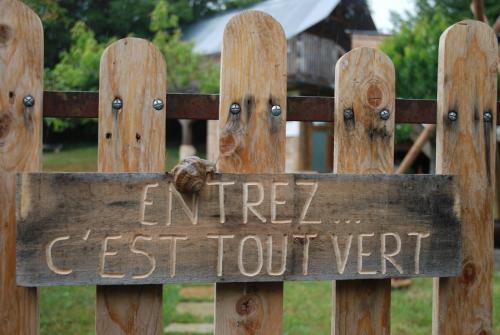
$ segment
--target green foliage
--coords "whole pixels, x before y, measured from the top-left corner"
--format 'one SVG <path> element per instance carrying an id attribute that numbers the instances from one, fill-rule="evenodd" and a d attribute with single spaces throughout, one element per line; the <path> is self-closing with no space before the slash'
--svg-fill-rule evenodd
<path id="1" fill-rule="evenodd" d="M 417 11 L 423 15 L 431 15 L 437 7 L 453 23 L 457 22 L 461 20 L 473 18 L 470 5 L 472 1 L 468 0 L 435 0 L 431 1 L 427 0 L 416 0 L 416 5 Z M 491 25 L 500 14 L 500 2 L 497 0 L 484 0 L 485 13 Z"/>
<path id="2" fill-rule="evenodd" d="M 219 68 L 213 60 L 193 53 L 193 45 L 181 40 L 181 26 L 223 10 L 249 5 L 262 0 L 116 0 L 102 1 L 80 0 L 27 0 L 26 2 L 39 14 L 43 22 L 45 31 L 45 64 L 46 68 L 45 87 L 54 90 L 97 90 L 98 86 L 100 57 L 106 46 L 118 39 L 128 36 L 142 37 L 153 41 L 163 54 L 167 64 L 169 92 L 190 92 L 199 91 L 207 93 L 214 93 L 218 91 L 219 81 Z M 73 127 L 95 123 L 95 120 L 60 119 L 52 118 L 45 120 L 52 131 L 58 132 Z"/>
<path id="3" fill-rule="evenodd" d="M 55 65 L 53 69 L 46 69 L 45 74 L 45 87 L 52 90 L 97 90 L 99 82 L 99 66 L 100 58 L 107 44 L 115 40 L 111 39 L 106 43 L 100 43 L 96 41 L 94 33 L 81 21 L 77 21 L 75 25 L 71 30 L 71 38 L 72 44 L 70 49 L 61 53 L 61 59 L 59 63 Z M 88 119 L 49 118 L 44 120 L 51 130 L 58 132 L 81 125 L 93 124 L 96 120 Z"/>
<path id="4" fill-rule="evenodd" d="M 470 1 L 442 0 L 416 0 L 416 10 L 414 14 L 408 13 L 407 20 L 395 15 L 393 17 L 395 25 L 393 35 L 383 41 L 381 48 L 393 61 L 396 71 L 396 93 L 398 97 L 407 98 L 435 99 L 437 92 L 437 75 L 439 39 L 444 30 L 454 23 L 467 18 L 472 18 L 470 7 Z M 492 18 L 496 18 L 500 12 L 500 1 L 485 1 L 486 14 Z M 406 140 L 411 132 L 410 125 L 397 125 L 396 140 Z"/>
<path id="5" fill-rule="evenodd" d="M 50 68 L 59 62 L 61 51 L 69 49 L 72 43 L 70 30 L 79 21 L 83 22 L 95 35 L 96 40 L 100 42 L 106 42 L 112 37 L 121 38 L 131 35 L 152 40 L 154 34 L 150 29 L 150 14 L 156 7 L 158 0 L 108 0 L 104 1 L 86 0 L 24 0 L 41 18 L 43 22 L 45 35 L 45 66 Z M 183 26 L 207 16 L 212 15 L 223 10 L 250 5 L 263 0 L 167 0 L 171 11 L 176 14 L 179 26 Z"/>
<path id="6" fill-rule="evenodd" d="M 166 0 L 159 0 L 151 15 L 151 29 L 155 34 L 153 38 L 153 42 L 163 54 L 167 63 L 168 83 L 169 91 L 173 92 L 180 91 L 186 92 L 193 91 L 199 91 L 207 93 L 213 93 L 218 90 L 219 72 L 217 64 L 210 59 L 196 54 L 192 52 L 193 44 L 181 40 L 181 33 L 178 27 L 179 18 L 170 10 L 171 6 Z"/>
<path id="7" fill-rule="evenodd" d="M 384 40 L 381 46 L 382 50 L 392 59 L 396 69 L 396 92 L 398 97 L 413 98 L 436 98 L 437 65 L 439 38 L 442 32 L 451 24 L 451 20 L 445 16 L 442 10 L 436 9 L 432 15 L 418 15 L 407 20 L 400 20 L 398 23 L 398 32 Z"/>
<path id="8" fill-rule="evenodd" d="M 71 30 L 71 36 L 72 44 L 70 49 L 61 53 L 61 59 L 59 63 L 55 65 L 53 69 L 48 69 L 46 72 L 45 84 L 48 88 L 58 90 L 72 90 L 76 89 L 97 90 L 99 82 L 99 66 L 100 58 L 107 44 L 113 43 L 114 39 L 111 39 L 105 43 L 99 43 L 95 38 L 95 34 L 81 21 L 77 21 L 75 25 Z"/>

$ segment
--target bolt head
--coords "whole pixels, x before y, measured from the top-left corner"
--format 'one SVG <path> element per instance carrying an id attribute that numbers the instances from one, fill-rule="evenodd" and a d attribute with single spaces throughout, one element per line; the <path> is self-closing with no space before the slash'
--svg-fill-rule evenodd
<path id="1" fill-rule="evenodd" d="M 354 114 L 353 109 L 349 108 L 345 109 L 343 113 L 344 119 L 344 120 L 348 121 L 346 120 L 352 120 L 354 118 Z"/>
<path id="2" fill-rule="evenodd" d="M 164 104 L 162 100 L 160 99 L 154 99 L 153 102 L 153 108 L 158 111 L 162 110 L 164 106 Z"/>
<path id="3" fill-rule="evenodd" d="M 119 98 L 115 98 L 112 102 L 112 108 L 116 110 L 118 110 L 122 108 L 123 106 L 123 101 Z"/>
<path id="4" fill-rule="evenodd" d="M 232 105 L 231 103 L 230 109 L 230 113 L 234 115 L 236 115 L 240 113 L 241 112 L 241 108 L 239 104 L 235 103 L 233 103 Z"/>
<path id="5" fill-rule="evenodd" d="M 33 107 L 35 103 L 35 100 L 33 96 L 29 95 L 28 95 L 23 98 L 23 105 L 26 107 Z"/>
<path id="6" fill-rule="evenodd" d="M 379 115 L 382 120 L 388 120 L 390 117 L 390 112 L 386 109 L 384 109 L 380 111 Z"/>
<path id="7" fill-rule="evenodd" d="M 458 117 L 457 113 L 453 111 L 450 111 L 448 114 L 448 119 L 451 121 L 456 121 Z"/>
<path id="8" fill-rule="evenodd" d="M 273 105 L 271 108 L 271 114 L 274 116 L 279 116 L 281 113 L 281 107 L 278 105 Z"/>
<path id="9" fill-rule="evenodd" d="M 483 114 L 483 118 L 485 122 L 491 122 L 493 118 L 491 113 L 490 112 L 486 112 Z"/>

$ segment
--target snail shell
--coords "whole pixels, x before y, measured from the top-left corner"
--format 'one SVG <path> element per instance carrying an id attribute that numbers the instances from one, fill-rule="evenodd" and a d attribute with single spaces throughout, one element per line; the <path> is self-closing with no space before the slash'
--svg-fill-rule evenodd
<path id="1" fill-rule="evenodd" d="M 207 179 L 207 175 L 215 172 L 215 164 L 207 160 L 194 156 L 190 156 L 185 158 L 171 170 L 174 186 L 179 192 L 188 193 L 194 193 L 200 191 Z"/>

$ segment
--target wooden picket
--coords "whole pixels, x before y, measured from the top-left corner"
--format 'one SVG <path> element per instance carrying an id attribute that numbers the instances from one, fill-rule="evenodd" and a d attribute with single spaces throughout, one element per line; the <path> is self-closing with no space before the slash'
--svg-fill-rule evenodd
<path id="1" fill-rule="evenodd" d="M 432 334 L 492 334 L 492 204 L 494 196 L 497 107 L 497 66 L 498 44 L 493 30 L 483 23 L 467 20 L 453 25 L 444 32 L 440 41 L 437 102 L 437 174 L 457 174 L 462 228 L 462 271 L 461 276 L 435 279 Z M 0 208 L 0 334 L 38 334 L 38 289 L 15 286 L 15 172 L 40 170 L 43 93 L 43 31 L 39 18 L 18 0 L 0 0 Z M 286 39 L 280 24 L 267 14 L 251 11 L 232 18 L 224 31 L 219 109 L 218 171 L 238 173 L 283 173 L 285 165 L 285 129 L 287 117 Z M 170 112 L 166 107 L 166 66 L 160 52 L 149 42 L 133 37 L 114 42 L 101 58 L 99 101 L 99 172 L 163 172 L 165 160 L 165 120 Z M 334 173 L 391 174 L 393 167 L 396 112 L 394 66 L 382 51 L 359 47 L 347 53 L 336 63 L 335 100 Z M 282 334 L 283 320 L 283 281 L 216 284 L 215 334 Z M 163 332 L 162 285 L 128 285 L 124 286 L 98 286 L 96 304 L 96 334 L 159 334 Z M 333 284 L 332 334 L 390 334 L 390 280 L 342 280 Z M 201 118 L 213 119 L 207 111 Z M 328 116 L 320 121 L 332 121 L 333 117 Z M 311 102 L 326 98 L 306 98 Z M 195 99 L 185 96 L 177 99 Z"/>
<path id="2" fill-rule="evenodd" d="M 334 173 L 383 173 L 388 174 L 392 173 L 394 156 L 394 136 L 395 78 L 394 66 L 389 58 L 379 50 L 368 48 L 357 48 L 343 55 L 337 63 L 335 71 L 335 91 L 336 97 L 335 114 L 334 147 Z M 390 294 L 391 287 L 390 280 L 381 280 L 339 281 L 334 283 L 333 293 L 332 334 L 390 334 Z"/>
<path id="3" fill-rule="evenodd" d="M 249 11 L 232 18 L 228 23 L 224 32 L 221 62 L 221 80 L 219 112 L 219 150 L 220 154 L 218 170 L 222 172 L 247 173 L 275 173 L 284 172 L 285 166 L 286 87 L 286 40 L 281 25 L 270 16 L 259 12 Z M 283 313 L 283 282 L 269 283 L 216 284 L 215 332 L 219 334 L 281 334 Z M 271 115 L 272 106 L 280 106 L 281 114 Z M 232 104 L 237 104 L 240 111 L 230 111 Z"/>
<path id="4" fill-rule="evenodd" d="M 0 0 L 0 334 L 38 334 L 38 293 L 36 288 L 16 287 L 15 267 L 16 215 L 15 217 L 16 172 L 40 171 L 41 167 L 42 141 L 43 49 L 43 28 L 40 20 L 34 12 L 17 0 Z M 33 98 L 23 102 L 28 96 Z"/>
<path id="5" fill-rule="evenodd" d="M 125 38 L 114 43 L 106 49 L 101 59 L 99 93 L 99 126 L 98 149 L 98 168 L 100 172 L 163 172 L 165 163 L 165 108 L 155 109 L 152 102 L 156 99 L 161 99 L 163 104 L 166 90 L 166 66 L 162 55 L 156 47 L 146 40 L 135 38 Z M 146 334 L 157 335 L 163 333 L 162 320 L 162 285 L 154 285 L 136 286 L 132 285 L 127 287 L 113 286 L 97 286 L 96 303 L 96 334 Z"/>
<path id="6" fill-rule="evenodd" d="M 466 20 L 453 25 L 442 34 L 439 47 L 437 136 L 436 141 L 436 173 L 454 174 L 458 175 L 462 226 L 462 274 L 458 277 L 436 279 L 434 289 L 433 334 L 492 334 L 493 224 L 493 210 L 495 175 L 497 68 L 498 46 L 496 36 L 489 26 L 478 21 Z"/>

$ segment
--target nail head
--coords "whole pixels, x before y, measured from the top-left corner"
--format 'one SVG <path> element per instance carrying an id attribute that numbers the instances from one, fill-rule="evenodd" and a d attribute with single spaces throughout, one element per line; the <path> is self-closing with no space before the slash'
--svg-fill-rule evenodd
<path id="1" fill-rule="evenodd" d="M 29 95 L 28 95 L 23 98 L 23 105 L 26 107 L 33 107 L 35 103 L 35 100 L 33 96 Z"/>
<path id="2" fill-rule="evenodd" d="M 493 118 L 491 113 L 489 112 L 485 112 L 483 116 L 485 122 L 491 122 Z"/>
<path id="3" fill-rule="evenodd" d="M 241 108 L 239 104 L 235 103 L 233 103 L 232 105 L 231 103 L 230 110 L 231 114 L 235 115 L 240 113 L 241 112 Z"/>
<path id="4" fill-rule="evenodd" d="M 278 105 L 273 105 L 271 108 L 271 114 L 274 116 L 279 116 L 281 113 L 281 107 Z"/>
<path id="5" fill-rule="evenodd" d="M 112 108 L 118 110 L 122 108 L 123 106 L 123 101 L 119 98 L 115 98 L 112 103 Z"/>
<path id="6" fill-rule="evenodd" d="M 458 117 L 457 113 L 453 111 L 449 111 L 451 112 L 448 112 L 448 119 L 451 121 L 456 121 Z"/>
<path id="7" fill-rule="evenodd" d="M 158 111 L 162 110 L 164 106 L 164 104 L 162 100 L 160 99 L 154 99 L 153 102 L 153 108 Z"/>
<path id="8" fill-rule="evenodd" d="M 353 109 L 349 108 L 345 109 L 343 113 L 344 119 L 345 120 L 352 120 L 354 118 L 354 114 Z"/>
<path id="9" fill-rule="evenodd" d="M 382 120 L 388 120 L 390 117 L 390 112 L 386 109 L 384 109 L 380 111 L 379 115 Z"/>

